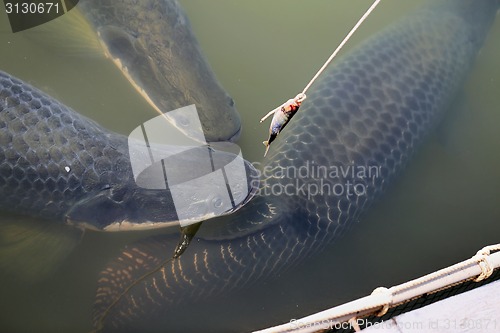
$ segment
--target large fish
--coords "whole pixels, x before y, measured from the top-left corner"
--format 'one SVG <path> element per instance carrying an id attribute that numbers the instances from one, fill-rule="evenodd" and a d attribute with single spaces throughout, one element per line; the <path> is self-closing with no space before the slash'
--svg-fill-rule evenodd
<path id="1" fill-rule="evenodd" d="M 110 231 L 154 228 L 177 224 L 178 218 L 170 189 L 151 189 L 138 186 L 133 174 L 130 153 L 141 154 L 140 143 L 129 140 L 126 136 L 108 131 L 91 120 L 75 112 L 37 89 L 10 75 L 0 71 L 0 209 L 67 223 L 93 229 Z M 177 177 L 189 179 L 192 174 L 204 169 L 204 163 L 200 163 L 199 154 L 176 155 L 172 168 L 181 173 Z M 222 163 L 234 160 L 233 154 L 213 150 L 214 158 Z M 250 187 L 256 170 L 246 161 L 246 168 Z M 176 152 L 178 147 L 164 145 L 157 148 L 164 152 Z M 200 216 L 200 220 L 212 217 L 210 208 L 205 216 Z M 215 204 L 207 200 L 207 206 Z M 194 149 L 208 149 L 202 146 Z"/>
<path id="2" fill-rule="evenodd" d="M 0 72 L 0 196 L 0 208 L 53 220 L 69 222 L 100 230 L 126 230 L 130 228 L 153 228 L 177 223 L 177 217 L 170 192 L 143 189 L 135 185 L 130 163 L 129 151 L 135 151 L 128 145 L 126 137 L 108 131 L 31 86 L 5 73 Z M 196 126 L 189 126 L 190 118 L 169 117 L 169 111 L 195 103 L 206 141 L 234 140 L 239 136 L 240 120 L 232 100 L 220 85 L 206 60 L 192 31 L 186 15 L 176 0 L 116 1 L 81 0 L 77 7 L 94 28 L 108 54 L 132 83 L 154 107 L 177 125 L 180 130 L 190 135 L 190 129 L 196 130 Z M 185 172 L 194 172 L 199 162 L 191 155 L 192 161 L 184 160 L 192 167 Z M 176 147 L 164 147 L 161 149 L 175 151 Z M 222 159 L 231 159 L 230 155 L 221 154 Z M 141 215 L 136 212 L 142 209 L 146 210 Z M 94 216 L 93 210 L 101 212 Z"/>
<path id="3" fill-rule="evenodd" d="M 155 237 L 129 246 L 101 272 L 96 295 L 94 321 L 97 328 L 137 330 L 150 327 L 150 319 L 162 317 L 169 322 L 168 311 L 183 303 L 188 303 L 272 277 L 318 252 L 333 241 L 366 211 L 367 207 L 386 190 L 445 114 L 463 83 L 495 17 L 500 3 L 495 0 L 444 0 L 434 1 L 378 34 L 332 65 L 311 88 L 307 99 L 293 120 L 276 140 L 273 149 L 264 161 L 261 194 L 238 212 L 226 218 L 226 231 L 209 238 L 198 238 L 180 258 L 165 263 L 176 241 L 168 236 Z M 301 177 L 297 170 L 306 169 L 310 174 Z"/>

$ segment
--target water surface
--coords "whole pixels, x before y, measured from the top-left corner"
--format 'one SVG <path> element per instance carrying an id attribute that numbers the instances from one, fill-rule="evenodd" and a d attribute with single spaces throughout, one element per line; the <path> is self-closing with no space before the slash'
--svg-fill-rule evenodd
<path id="1" fill-rule="evenodd" d="M 287 321 L 370 293 L 376 287 L 401 283 L 471 256 L 482 246 L 499 242 L 500 222 L 500 132 L 497 127 L 500 122 L 500 37 L 500 23 L 497 19 L 459 99 L 445 120 L 447 124 L 432 136 L 394 187 L 344 238 L 328 247 L 326 251 L 294 270 L 280 275 L 277 280 L 264 282 L 240 293 L 181 310 L 166 330 L 245 331 Z M 243 133 L 239 142 L 247 159 L 258 162 L 265 150 L 261 143 L 267 136 L 268 124 L 258 124 L 260 117 L 301 90 L 372 1 L 310 1 L 288 0 L 235 2 L 230 0 L 205 1 L 181 0 L 201 44 L 222 84 L 234 98 L 243 122 Z M 133 89 L 110 61 L 97 54 L 54 48 L 50 34 L 34 31 L 12 35 L 4 14 L 0 12 L 0 69 L 31 83 L 71 107 L 112 130 L 127 134 L 140 123 L 154 116 L 154 111 Z M 90 314 L 98 273 L 123 245 L 145 235 L 145 233 L 106 234 L 89 232 L 83 238 L 80 245 L 51 277 L 31 285 L 9 274 L 2 274 L 0 282 L 0 331 L 40 331 L 86 332 L 90 330 Z M 381 4 L 347 45 L 346 50 L 411 9 L 416 3 L 386 0 Z"/>

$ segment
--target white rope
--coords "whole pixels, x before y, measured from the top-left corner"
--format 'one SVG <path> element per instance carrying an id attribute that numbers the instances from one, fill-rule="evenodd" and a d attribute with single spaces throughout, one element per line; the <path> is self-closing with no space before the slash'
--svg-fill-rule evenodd
<path id="1" fill-rule="evenodd" d="M 387 295 L 387 298 L 391 300 L 393 299 L 393 296 L 391 290 L 385 287 L 379 287 L 375 289 L 374 289 L 372 293 L 372 295 L 377 294 L 382 294 L 380 293 Z M 381 317 L 387 313 L 390 307 L 391 303 L 392 302 L 387 302 L 383 307 L 377 314 L 376 312 L 376 316 Z"/>
<path id="2" fill-rule="evenodd" d="M 356 24 L 346 36 L 332 54 L 311 80 L 302 91 L 302 94 L 305 95 L 307 91 L 314 82 L 322 73 L 329 64 L 354 33 L 375 8 L 381 0 L 375 0 L 371 6 L 359 20 Z"/>
<path id="3" fill-rule="evenodd" d="M 272 132 L 275 138 L 284 126 L 288 123 L 300 106 L 302 102 L 307 98 L 306 92 L 314 82 L 323 72 L 337 54 L 363 22 L 377 6 L 380 0 L 375 0 L 368 10 L 364 14 L 346 36 L 319 70 L 306 86 L 301 93 L 300 93 L 293 99 L 291 99 L 266 114 L 260 121 L 261 123 L 266 119 L 272 115 L 274 115 L 270 127 L 270 135 L 268 140 L 263 142 L 266 147 L 265 157 L 269 149 L 271 143 L 274 139 L 270 136 Z M 293 113 L 289 114 L 285 113 L 291 109 L 293 109 Z M 277 117 L 281 113 L 282 117 Z"/>
<path id="4" fill-rule="evenodd" d="M 473 281 L 475 282 L 479 282 L 490 277 L 494 271 L 494 267 L 488 259 L 492 251 L 500 251 L 500 244 L 493 245 L 487 246 L 477 252 L 475 256 L 471 259 L 475 259 L 481 269 L 481 274 L 476 277 Z"/>

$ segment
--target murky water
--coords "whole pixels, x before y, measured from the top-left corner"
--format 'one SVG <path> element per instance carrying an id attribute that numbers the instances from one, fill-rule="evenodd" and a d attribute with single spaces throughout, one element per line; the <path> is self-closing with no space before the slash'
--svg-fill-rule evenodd
<path id="1" fill-rule="evenodd" d="M 497 20 L 457 103 L 445 126 L 432 136 L 394 187 L 345 237 L 298 269 L 281 275 L 276 281 L 265 282 L 241 293 L 204 305 L 189 308 L 165 329 L 212 331 L 245 331 L 287 321 L 369 293 L 376 287 L 400 283 L 469 257 L 480 247 L 499 241 L 500 221 L 500 132 L 497 127 L 500 122 L 500 21 Z M 267 125 L 257 123 L 261 116 L 301 90 L 372 1 L 258 1 L 236 2 L 231 0 L 203 1 L 186 0 L 181 2 L 188 13 L 195 31 L 219 79 L 235 100 L 243 121 L 243 134 L 239 143 L 247 160 L 260 160 L 264 150 L 261 142 L 267 136 Z M 50 33 L 33 31 L 12 35 L 4 13 L 0 12 L 0 69 L 27 81 L 108 128 L 125 134 L 156 114 L 132 88 L 110 61 L 97 54 L 72 49 L 72 45 L 55 47 Z M 91 329 L 90 316 L 98 272 L 126 244 L 149 233 L 104 234 L 90 232 L 85 235 L 77 248 L 52 276 L 36 283 L 28 283 L 14 275 L 2 274 L 0 306 L 0 331 L 42 331 L 86 332 Z M 346 50 L 409 10 L 417 4 L 387 0 L 382 3 L 348 44 Z"/>

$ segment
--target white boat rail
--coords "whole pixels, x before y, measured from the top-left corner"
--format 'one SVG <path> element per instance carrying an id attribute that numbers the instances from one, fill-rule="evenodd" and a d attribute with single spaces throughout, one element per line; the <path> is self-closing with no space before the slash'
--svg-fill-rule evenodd
<path id="1" fill-rule="evenodd" d="M 435 293 L 470 281 L 479 282 L 484 280 L 491 276 L 494 270 L 500 267 L 500 244 L 485 247 L 476 253 L 472 258 L 408 282 L 390 288 L 378 287 L 370 295 L 305 317 L 299 319 L 295 319 L 287 323 L 257 331 L 259 333 L 298 332 L 302 333 L 317 332 L 333 329 L 346 329 L 351 328 L 359 332 L 358 319 L 370 316 L 383 316 L 390 309 L 420 297 Z"/>

